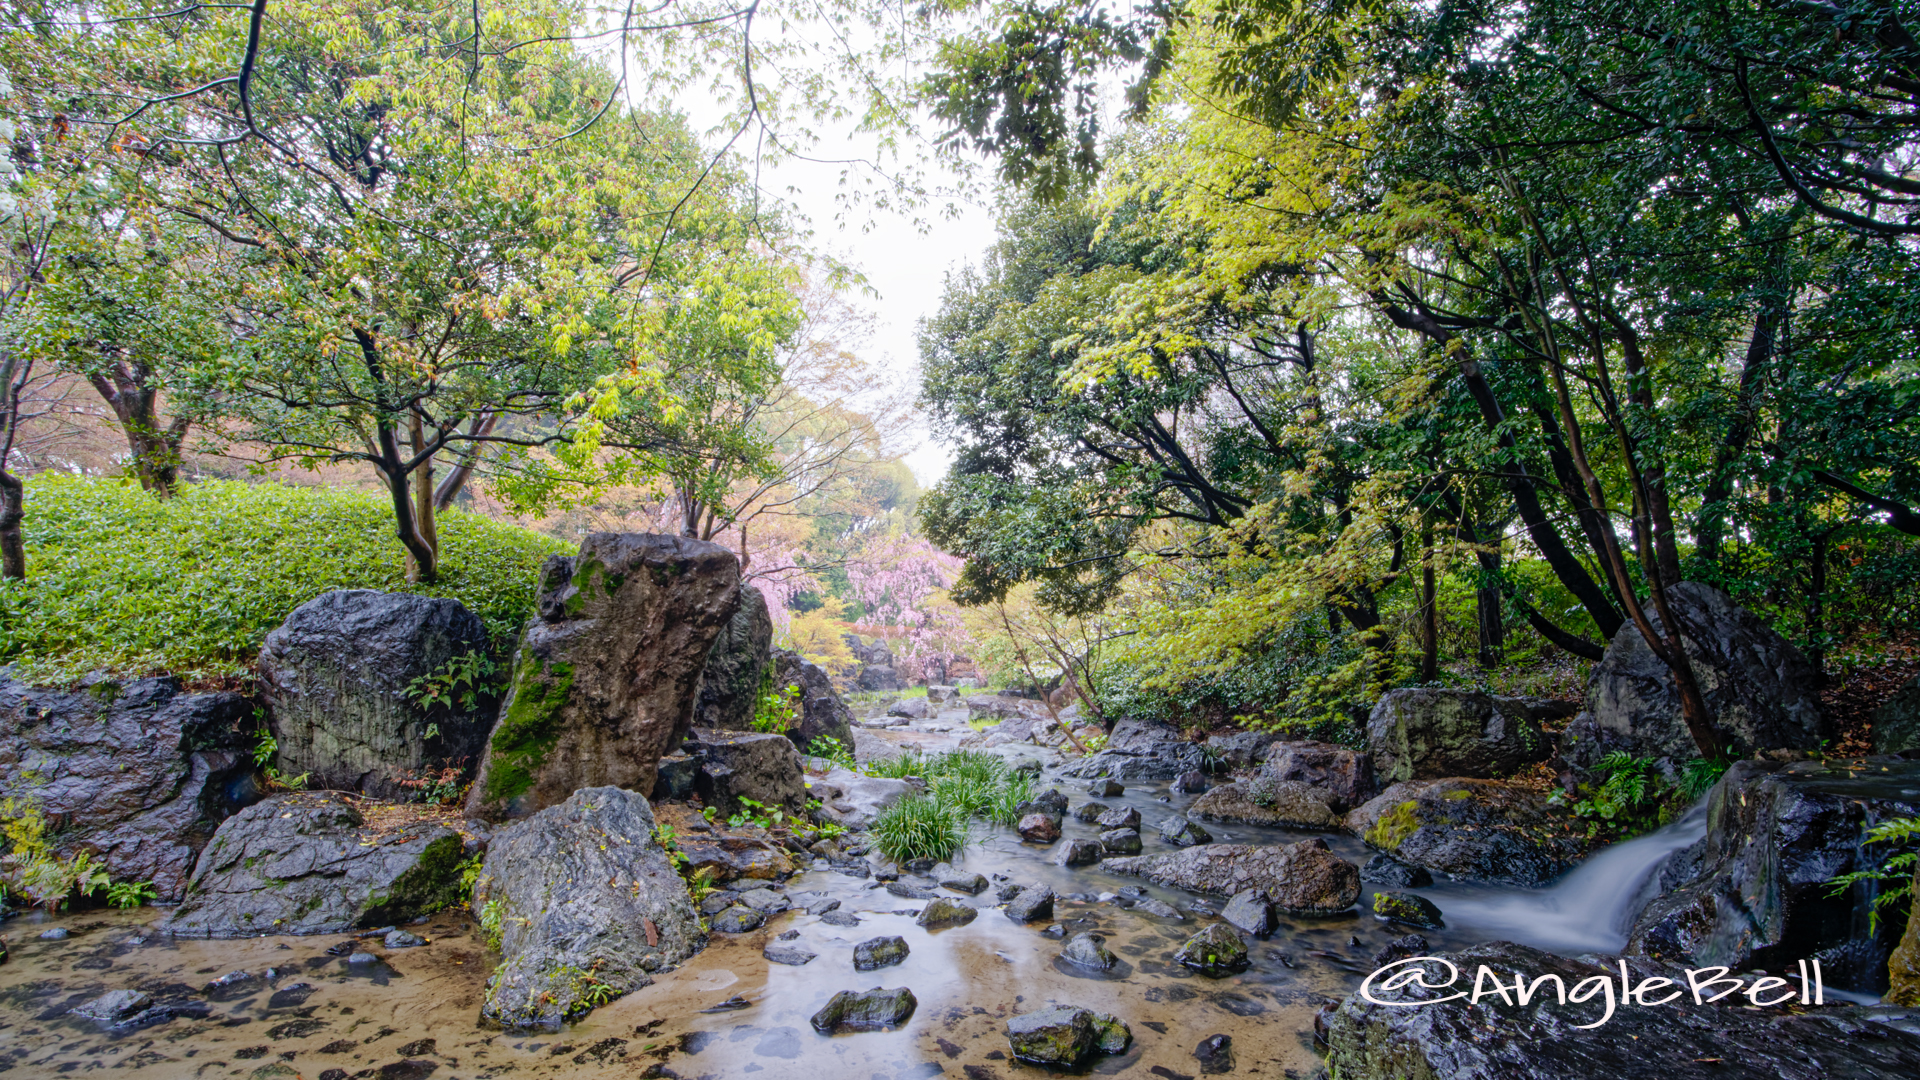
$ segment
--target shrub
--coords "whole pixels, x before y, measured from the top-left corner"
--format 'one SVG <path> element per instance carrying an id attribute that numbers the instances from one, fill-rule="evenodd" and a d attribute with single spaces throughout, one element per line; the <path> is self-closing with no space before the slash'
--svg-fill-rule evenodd
<path id="1" fill-rule="evenodd" d="M 223 681 L 248 674 L 265 635 L 302 603 L 335 588 L 366 588 L 456 598 L 483 620 L 498 652 L 509 648 L 533 608 L 539 567 L 547 556 L 571 550 L 565 542 L 474 514 L 450 510 L 439 521 L 443 574 L 431 586 L 406 582 L 404 551 L 393 535 L 390 506 L 365 493 L 214 480 L 182 486 L 175 499 L 160 501 L 130 482 L 41 474 L 28 481 L 24 530 L 28 579 L 0 584 L 0 662 L 13 664 L 21 679 L 60 683 L 97 670 L 127 677 L 166 671 L 197 681 Z"/>
<path id="2" fill-rule="evenodd" d="M 898 863 L 917 858 L 948 859 L 964 847 L 969 837 L 968 817 L 956 808 L 932 796 L 910 796 L 897 802 L 877 816 L 870 828 L 870 836 L 875 846 L 888 858 Z"/>

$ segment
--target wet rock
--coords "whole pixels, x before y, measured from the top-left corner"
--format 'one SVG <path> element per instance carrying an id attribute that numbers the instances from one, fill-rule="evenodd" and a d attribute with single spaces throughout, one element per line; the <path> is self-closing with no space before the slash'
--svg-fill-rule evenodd
<path id="1" fill-rule="evenodd" d="M 1455 878 L 1530 887 L 1543 887 L 1572 868 L 1587 854 L 1586 829 L 1536 791 L 1495 781 L 1458 778 L 1399 783 L 1346 815 L 1347 828 L 1373 847 L 1407 863 Z"/>
<path id="2" fill-rule="evenodd" d="M 1202 1073 L 1208 1075 L 1231 1073 L 1234 1065 L 1231 1036 L 1224 1034 L 1216 1034 L 1203 1039 L 1193 1052 L 1193 1056 L 1200 1061 Z"/>
<path id="3" fill-rule="evenodd" d="M 1383 783 L 1450 777 L 1501 778 L 1547 757 L 1553 747 L 1524 698 L 1499 698 L 1473 691 L 1431 688 L 1389 690 L 1378 700 L 1367 722 L 1367 741 L 1376 774 Z"/>
<path id="4" fill-rule="evenodd" d="M 1628 951 L 1693 967 L 1716 965 L 1792 970 L 1799 959 L 1819 958 L 1829 984 L 1878 988 L 1886 985 L 1888 959 L 1896 943 L 1889 919 L 1870 937 L 1854 921 L 1870 900 L 1862 885 L 1833 897 L 1830 878 L 1877 864 L 1860 852 L 1859 837 L 1869 823 L 1920 815 L 1920 760 L 1871 758 L 1785 763 L 1750 760 L 1736 762 L 1707 797 L 1707 832 L 1697 843 L 1672 855 L 1659 873 L 1655 897 L 1632 923 Z"/>
<path id="5" fill-rule="evenodd" d="M 438 909 L 455 900 L 464 853 L 460 836 L 442 825 L 428 824 L 383 832 L 367 829 L 360 813 L 333 795 L 309 792 L 271 798 L 227 819 L 201 854 L 182 901 L 161 925 L 164 932 L 183 937 L 228 938 L 271 933 L 313 934 L 387 925 Z"/>
<path id="6" fill-rule="evenodd" d="M 1311 839 L 1285 846 L 1214 844 L 1197 846 L 1175 853 L 1106 860 L 1103 867 L 1114 872 L 1141 876 L 1160 883 L 1199 892 L 1231 896 L 1248 889 L 1257 889 L 1276 906 L 1292 913 L 1327 913 L 1349 909 L 1359 897 L 1358 868 L 1332 854 L 1323 840 Z"/>
<path id="7" fill-rule="evenodd" d="M 1017 831 L 1023 840 L 1034 843 L 1052 843 L 1061 836 L 1061 823 L 1059 818 L 1050 814 L 1037 812 L 1026 815 L 1019 820 Z"/>
<path id="8" fill-rule="evenodd" d="M 989 884 L 986 878 L 979 873 L 960 870 L 943 863 L 935 866 L 932 872 L 933 879 L 942 887 L 970 895 L 977 895 L 986 890 Z"/>
<path id="9" fill-rule="evenodd" d="M 389 949 L 398 949 L 423 946 L 428 943 L 424 939 L 410 932 L 396 929 L 387 933 L 383 939 L 384 946 Z"/>
<path id="10" fill-rule="evenodd" d="M 1096 822 L 1100 816 L 1109 812 L 1112 808 L 1102 803 L 1095 801 L 1088 801 L 1075 809 L 1073 816 L 1080 821 L 1090 823 Z"/>
<path id="11" fill-rule="evenodd" d="M 651 984 L 652 974 L 677 966 L 706 943 L 685 884 L 653 836 L 656 823 L 646 798 L 629 790 L 605 787 L 582 789 L 564 801 L 499 830 L 489 848 L 472 898 L 476 909 L 498 900 L 504 929 L 501 950 L 504 960 L 488 983 L 481 1019 L 511 1029 L 550 1028 L 587 1014 L 604 994 L 566 972 L 592 971 L 591 981 L 617 995 Z"/>
<path id="12" fill-rule="evenodd" d="M 1171 905 L 1157 899 L 1148 897 L 1137 900 L 1134 904 L 1132 910 L 1162 918 L 1177 920 L 1184 920 L 1184 915 Z"/>
<path id="13" fill-rule="evenodd" d="M 1228 923 L 1250 935 L 1263 938 L 1272 933 L 1276 926 L 1272 905 L 1258 889 L 1247 889 L 1233 895 L 1221 913 L 1221 917 Z"/>
<path id="14" fill-rule="evenodd" d="M 203 993 L 210 999 L 217 1002 L 229 1001 L 256 993 L 265 988 L 268 981 L 259 975 L 244 971 L 235 971 L 211 980 L 203 989 Z"/>
<path id="15" fill-rule="evenodd" d="M 848 911 L 836 909 L 827 912 L 821 915 L 821 921 L 826 924 L 842 927 L 853 927 L 861 925 L 861 921 L 858 915 Z"/>
<path id="16" fill-rule="evenodd" d="M 1684 581 L 1668 590 L 1688 655 L 1715 726 L 1732 758 L 1748 758 L 1760 749 L 1814 749 L 1826 732 L 1818 697 L 1822 676 L 1797 648 L 1717 588 Z M 1685 723 L 1667 665 L 1656 656 L 1630 622 L 1617 632 L 1590 678 L 1585 710 L 1561 733 L 1558 755 L 1575 768 L 1591 768 L 1608 753 L 1617 750 L 1682 764 L 1699 754 Z M 1658 615 L 1648 610 L 1658 629 Z"/>
<path id="17" fill-rule="evenodd" d="M 31 687 L 0 676 L 0 764 L 0 792 L 31 796 L 58 831 L 49 837 L 55 854 L 66 859 L 82 849 L 92 854 L 115 881 L 152 881 L 162 902 L 180 899 L 198 856 L 223 819 L 259 798 L 251 760 L 253 704 L 234 693 L 188 694 L 174 677 L 122 681 L 93 677 L 72 693 Z"/>
<path id="18" fill-rule="evenodd" d="M 825 776 L 806 780 L 808 795 L 823 802 L 822 816 L 830 821 L 854 830 L 866 828 L 879 814 L 915 791 L 914 786 L 903 780 L 865 776 L 841 766 L 834 766 Z"/>
<path id="19" fill-rule="evenodd" d="M 766 917 L 764 913 L 743 906 L 735 905 L 727 908 L 711 919 L 709 924 L 715 932 L 735 934 L 748 933 L 765 925 Z"/>
<path id="20" fill-rule="evenodd" d="M 807 749 L 818 739 L 831 739 L 851 750 L 854 744 L 852 712 L 838 692 L 826 670 L 790 650 L 774 649 L 773 654 L 775 686 L 799 686 L 800 694 L 797 724 L 786 733 L 798 748 Z"/>
<path id="21" fill-rule="evenodd" d="M 1119 963 L 1119 958 L 1103 946 L 1104 938 L 1096 934 L 1081 932 L 1068 937 L 1059 957 L 1062 962 L 1088 970 L 1107 971 Z"/>
<path id="22" fill-rule="evenodd" d="M 298 1008 L 317 992 L 317 988 L 305 982 L 296 982 L 284 986 L 274 992 L 269 998 L 268 1007 L 273 1009 Z"/>
<path id="23" fill-rule="evenodd" d="M 1026 803 L 1021 804 L 1017 809 L 1023 813 L 1034 812 L 1046 813 L 1059 817 L 1066 814 L 1069 803 L 1068 797 L 1056 788 L 1051 788 Z"/>
<path id="24" fill-rule="evenodd" d="M 1016 922 L 1027 923 L 1053 918 L 1054 892 L 1045 884 L 1035 884 L 1024 888 L 1006 905 L 1005 912 L 1008 918 Z"/>
<path id="25" fill-rule="evenodd" d="M 1376 791 L 1372 760 L 1367 753 L 1335 744 L 1316 741 L 1275 742 L 1267 747 L 1265 761 L 1259 770 L 1260 775 L 1279 781 L 1296 781 L 1305 783 L 1327 794 L 1329 803 L 1337 810 L 1350 809 L 1371 797 Z"/>
<path id="26" fill-rule="evenodd" d="M 764 958 L 774 963 L 792 966 L 803 966 L 818 957 L 816 953 L 798 946 L 779 944 L 766 946 L 763 950 Z"/>
<path id="27" fill-rule="evenodd" d="M 64 927 L 57 927 L 44 931 L 37 935 L 38 940 L 55 941 L 66 940 L 70 935 L 69 931 Z"/>
<path id="28" fill-rule="evenodd" d="M 723 819 L 739 814 L 764 813 L 745 806 L 742 800 L 749 800 L 769 808 L 778 808 L 790 814 L 802 813 L 808 796 L 802 761 L 792 742 L 784 736 L 753 732 L 699 730 L 683 744 L 690 756 L 701 762 L 694 781 L 695 793 Z"/>
<path id="29" fill-rule="evenodd" d="M 1016 883 L 1008 882 L 999 887 L 996 892 L 996 898 L 1003 903 L 1011 900 L 1021 892 L 1024 887 Z"/>
<path id="30" fill-rule="evenodd" d="M 1067 867 L 1074 867 L 1093 864 L 1101 861 L 1104 850 L 1099 842 L 1082 839 L 1072 839 L 1060 844 L 1053 860 L 1056 865 Z"/>
<path id="31" fill-rule="evenodd" d="M 1440 909 L 1430 901 L 1415 894 L 1383 891 L 1375 893 L 1372 906 L 1374 914 L 1392 921 L 1426 929 L 1438 929 L 1444 926 Z"/>
<path id="32" fill-rule="evenodd" d="M 908 988 L 886 990 L 875 988 L 865 992 L 840 991 L 810 1020 L 814 1029 L 824 1034 L 831 1034 L 837 1031 L 871 1031 L 897 1028 L 905 1024 L 917 1007 L 917 1000 Z"/>
<path id="33" fill-rule="evenodd" d="M 351 967 L 368 967 L 379 963 L 380 959 L 377 955 L 362 951 L 356 951 L 346 957 L 345 962 Z"/>
<path id="34" fill-rule="evenodd" d="M 1890 755 L 1913 749 L 1920 749 L 1920 676 L 1916 676 L 1899 689 L 1892 697 L 1872 714 L 1873 753 L 1877 755 Z"/>
<path id="35" fill-rule="evenodd" d="M 1250 966 L 1251 960 L 1246 944 L 1233 929 L 1224 923 L 1216 923 L 1198 932 L 1186 941 L 1174 955 L 1175 961 L 1210 978 L 1221 978 L 1244 971 Z"/>
<path id="36" fill-rule="evenodd" d="M 783 893 L 765 888 L 748 890 L 738 895 L 737 903 L 769 915 L 776 914 L 787 910 L 792 906 L 790 901 Z"/>
<path id="37" fill-rule="evenodd" d="M 1224 771 L 1236 771 L 1250 768 L 1262 761 L 1273 744 L 1285 741 L 1289 736 L 1279 733 L 1260 731 L 1239 731 L 1223 735 L 1214 735 L 1207 738 L 1205 744 L 1217 757 L 1219 770 Z"/>
<path id="38" fill-rule="evenodd" d="M 607 785 L 644 793 L 653 791 L 659 760 L 691 726 L 695 692 L 714 640 L 739 606 L 739 564 L 733 553 L 720 545 L 681 537 L 628 533 L 592 533 L 583 539 L 578 556 L 549 558 L 542 571 L 537 617 L 528 625 L 517 648 L 511 683 L 466 807 L 470 816 L 493 820 L 521 817 L 563 802 L 583 788 Z"/>
<path id="39" fill-rule="evenodd" d="M 1087 788 L 1088 793 L 1098 798 L 1113 798 L 1123 794 L 1125 789 L 1123 785 L 1116 781 L 1109 779 L 1095 779 Z"/>
<path id="40" fill-rule="evenodd" d="M 1373 962 L 1376 969 L 1415 956 L 1424 955 L 1429 946 L 1426 938 L 1418 934 L 1409 934 L 1391 941 L 1374 954 Z"/>
<path id="41" fill-rule="evenodd" d="M 764 595 L 752 585 L 742 585 L 737 611 L 718 631 L 701 672 L 691 724 L 703 729 L 750 731 L 762 684 L 772 665 L 773 622 Z"/>
<path id="42" fill-rule="evenodd" d="M 810 915 L 819 916 L 841 907 L 841 901 L 825 894 L 812 892 L 793 893 L 790 899 L 792 904 Z"/>
<path id="43" fill-rule="evenodd" d="M 908 944 L 900 936 L 882 936 L 859 943 L 854 949 L 854 966 L 856 970 L 865 971 L 874 970 L 903 962 L 909 954 Z"/>
<path id="44" fill-rule="evenodd" d="M 1388 992 L 1376 981 L 1372 996 L 1392 1004 L 1374 1004 L 1356 994 L 1343 1001 L 1328 1022 L 1328 1068 L 1345 1080 L 1394 1080 L 1422 1075 L 1453 1080 L 1580 1080 L 1657 1075 L 1678 1080 L 1703 1080 L 1736 1075 L 1801 1080 L 1835 1077 L 1886 1078 L 1913 1076 L 1920 1068 L 1920 1036 L 1876 1021 L 1862 1010 L 1830 1008 L 1803 1014 L 1748 1007 L 1740 995 L 1715 1005 L 1692 1006 L 1690 998 L 1663 1007 L 1618 1007 L 1604 1025 L 1594 1026 L 1608 1007 L 1602 995 L 1563 1005 L 1554 993 L 1536 994 L 1525 1007 L 1494 993 L 1413 1007 L 1406 1004 L 1466 991 L 1480 964 L 1500 973 L 1523 972 L 1529 980 L 1554 975 L 1569 989 L 1590 978 L 1620 980 L 1619 967 L 1592 966 L 1512 943 L 1494 942 L 1444 956 L 1462 975 L 1445 990 L 1406 987 Z M 1652 976 L 1685 979 L 1673 969 L 1656 970 L 1640 960 L 1628 966 L 1636 982 Z M 1430 986 L 1446 985 L 1446 969 L 1432 962 L 1424 963 Z"/>
<path id="45" fill-rule="evenodd" d="M 264 640 L 257 665 L 282 770 L 290 775 L 309 774 L 309 788 L 356 791 L 382 798 L 403 798 L 408 792 L 397 782 L 406 775 L 444 762 L 471 763 L 484 747 L 496 704 L 488 698 L 466 712 L 442 704 L 422 710 L 407 697 L 410 683 L 443 669 L 451 659 L 488 650 L 487 634 L 481 620 L 456 600 L 361 589 L 327 591 L 294 609 Z"/>
<path id="46" fill-rule="evenodd" d="M 1142 849 L 1141 837 L 1137 829 L 1127 828 L 1116 828 L 1101 833 L 1099 837 L 1100 845 L 1104 852 L 1119 855 L 1138 855 Z"/>
<path id="47" fill-rule="evenodd" d="M 916 918 L 916 925 L 930 929 L 961 925 L 972 922 L 978 913 L 977 909 L 965 903 L 944 897 L 936 897 L 926 905 Z"/>
<path id="48" fill-rule="evenodd" d="M 1230 783 L 1216 787 L 1195 801 L 1187 810 L 1188 817 L 1235 823 L 1317 829 L 1332 829 L 1340 827 L 1341 819 L 1332 809 L 1326 794 L 1301 782 L 1258 778 L 1247 783 Z"/>
<path id="49" fill-rule="evenodd" d="M 1132 1040 L 1130 1028 L 1125 1022 L 1110 1014 L 1093 1013 L 1093 1021 L 1095 1032 L 1094 1049 L 1101 1054 L 1116 1055 L 1125 1053 Z"/>
<path id="50" fill-rule="evenodd" d="M 1430 886 L 1434 883 L 1431 874 L 1423 868 L 1405 864 L 1383 853 L 1375 853 L 1361 869 L 1361 880 L 1368 883 L 1388 885 L 1404 888 L 1417 888 Z"/>
<path id="51" fill-rule="evenodd" d="M 926 699 L 931 703 L 942 703 L 957 697 L 959 692 L 957 687 L 949 685 L 929 684 Z"/>
<path id="52" fill-rule="evenodd" d="M 1163 840 L 1176 846 L 1192 846 L 1211 843 L 1214 838 L 1203 827 L 1183 817 L 1166 819 L 1158 827 L 1158 833 Z"/>
<path id="53" fill-rule="evenodd" d="M 121 989 L 105 993 L 72 1009 L 72 1014 L 83 1018 L 105 1023 L 114 1023 L 140 1012 L 150 1006 L 153 1000 L 150 994 L 135 990 Z"/>
<path id="54" fill-rule="evenodd" d="M 930 900 L 938 895 L 930 885 L 900 880 L 885 883 L 885 890 L 890 894 L 903 899 Z"/>
<path id="55" fill-rule="evenodd" d="M 1130 807 L 1120 807 L 1107 810 L 1094 819 L 1094 823 L 1104 829 L 1139 829 L 1141 822 L 1138 811 Z"/>
<path id="56" fill-rule="evenodd" d="M 886 711 L 886 716 L 908 719 L 927 719 L 929 715 L 929 705 L 928 700 L 919 696 L 897 701 L 890 705 Z"/>
<path id="57" fill-rule="evenodd" d="M 1096 1023 L 1096 1014 L 1089 1010 L 1072 1006 L 1057 1006 L 1010 1018 L 1006 1030 L 1012 1054 L 1018 1060 L 1044 1066 L 1072 1068 L 1092 1054 L 1102 1040 L 1104 1026 Z"/>
<path id="58" fill-rule="evenodd" d="M 738 897 L 737 893 L 724 890 L 717 890 L 706 895 L 698 904 L 698 910 L 702 916 L 708 916 L 717 915 L 734 905 Z"/>
<path id="59" fill-rule="evenodd" d="M 1209 783 L 1206 774 L 1199 770 L 1189 770 L 1182 773 L 1174 779 L 1171 786 L 1174 791 L 1184 793 L 1199 793 L 1207 791 Z"/>
<path id="60" fill-rule="evenodd" d="M 901 865 L 901 869 L 907 873 L 924 875 L 930 873 L 936 864 L 936 860 L 930 857 L 923 857 L 906 859 Z"/>

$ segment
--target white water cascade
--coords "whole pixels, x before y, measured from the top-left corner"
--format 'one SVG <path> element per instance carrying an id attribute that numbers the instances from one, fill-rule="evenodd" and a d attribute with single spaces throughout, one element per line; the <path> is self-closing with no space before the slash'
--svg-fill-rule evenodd
<path id="1" fill-rule="evenodd" d="M 1644 904 L 1655 873 L 1671 854 L 1698 841 L 1706 832 L 1705 800 L 1700 801 L 1679 819 L 1654 832 L 1604 849 L 1546 890 L 1451 898 L 1444 907 L 1447 924 L 1566 955 L 1585 952 L 1616 953 L 1624 946 L 1631 920 Z"/>

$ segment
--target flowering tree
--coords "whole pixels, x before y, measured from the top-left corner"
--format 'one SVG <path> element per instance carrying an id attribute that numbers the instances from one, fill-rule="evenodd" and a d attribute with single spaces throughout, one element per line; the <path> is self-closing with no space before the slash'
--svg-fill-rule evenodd
<path id="1" fill-rule="evenodd" d="M 961 560 L 940 551 L 925 539 L 901 533 L 871 536 L 846 567 L 849 584 L 869 613 L 868 620 L 898 629 L 896 656 L 903 675 L 911 679 L 925 678 L 928 666 L 953 661 L 967 634 L 956 606 L 946 595 L 960 568 Z"/>

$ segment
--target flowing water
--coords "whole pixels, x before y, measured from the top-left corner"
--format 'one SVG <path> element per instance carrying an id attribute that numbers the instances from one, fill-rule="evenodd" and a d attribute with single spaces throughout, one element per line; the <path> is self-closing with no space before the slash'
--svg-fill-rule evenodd
<path id="1" fill-rule="evenodd" d="M 753 935 L 721 936 L 688 963 L 557 1035 L 523 1036 L 482 1030 L 474 1023 L 491 963 L 465 913 L 446 913 L 415 929 L 432 940 L 427 947 L 386 952 L 375 970 L 354 969 L 326 951 L 343 937 L 271 937 L 221 942 L 174 940 L 144 929 L 155 914 L 85 912 L 45 921 L 17 918 L 4 925 L 14 958 L 0 968 L 0 1075 L 9 1080 L 112 1068 L 137 1077 L 341 1078 L 645 1077 L 861 1080 L 943 1076 L 990 1080 L 1045 1072 L 1007 1059 L 1004 1020 L 1054 1001 L 1114 1013 L 1130 1023 L 1135 1042 L 1125 1055 L 1093 1061 L 1092 1073 L 1180 1080 L 1201 1074 L 1194 1048 L 1214 1033 L 1232 1036 L 1236 1076 L 1305 1077 L 1319 1066 L 1311 1041 L 1316 1008 L 1353 991 L 1383 944 L 1407 932 L 1368 915 L 1372 885 L 1347 915 L 1287 919 L 1267 941 L 1252 942 L 1253 966 L 1241 975 L 1213 981 L 1173 964 L 1172 953 L 1224 902 L 1147 884 L 1147 892 L 1187 913 L 1179 922 L 1135 912 L 1101 896 L 1145 883 L 1094 867 L 1066 870 L 1007 830 L 986 829 L 955 863 L 1020 883 L 1042 881 L 1073 898 L 1057 901 L 1055 917 L 1066 931 L 1096 930 L 1124 963 L 1101 977 L 1057 964 L 1060 938 L 1004 918 L 988 893 L 972 900 L 982 914 L 967 926 L 929 932 L 912 924 L 919 903 L 896 898 L 871 882 L 824 870 L 798 874 L 786 887 L 830 893 L 863 922 L 842 928 L 798 912 L 782 913 Z M 1423 891 L 1444 909 L 1448 928 L 1424 933 L 1434 951 L 1502 937 L 1562 952 L 1617 948 L 1627 913 L 1662 858 L 1700 834 L 1703 822 L 1691 816 L 1660 832 L 1603 852 L 1554 888 L 1535 892 L 1448 883 Z M 66 1011 L 107 990 L 126 987 L 195 1002 L 207 981 L 231 971 L 267 972 L 275 979 L 258 993 L 129 1033 L 108 1032 Z M 900 1031 L 820 1036 L 807 1021 L 836 991 L 910 987 L 920 1005 Z M 1165 850 L 1153 827 L 1192 800 L 1160 782 L 1141 782 L 1106 803 L 1140 810 L 1147 853 Z M 881 935 L 902 935 L 912 950 L 904 964 L 864 974 L 851 968 L 854 944 Z M 1209 824 L 1217 842 L 1289 843 L 1315 833 Z M 769 963 L 760 950 L 789 930 L 818 958 L 801 968 Z M 1351 836 L 1317 833 L 1347 859 L 1363 863 L 1369 852 Z M 37 933 L 57 924 L 74 934 L 66 941 L 38 941 Z M 1067 818 L 1066 836 L 1091 836 L 1096 827 Z"/>

